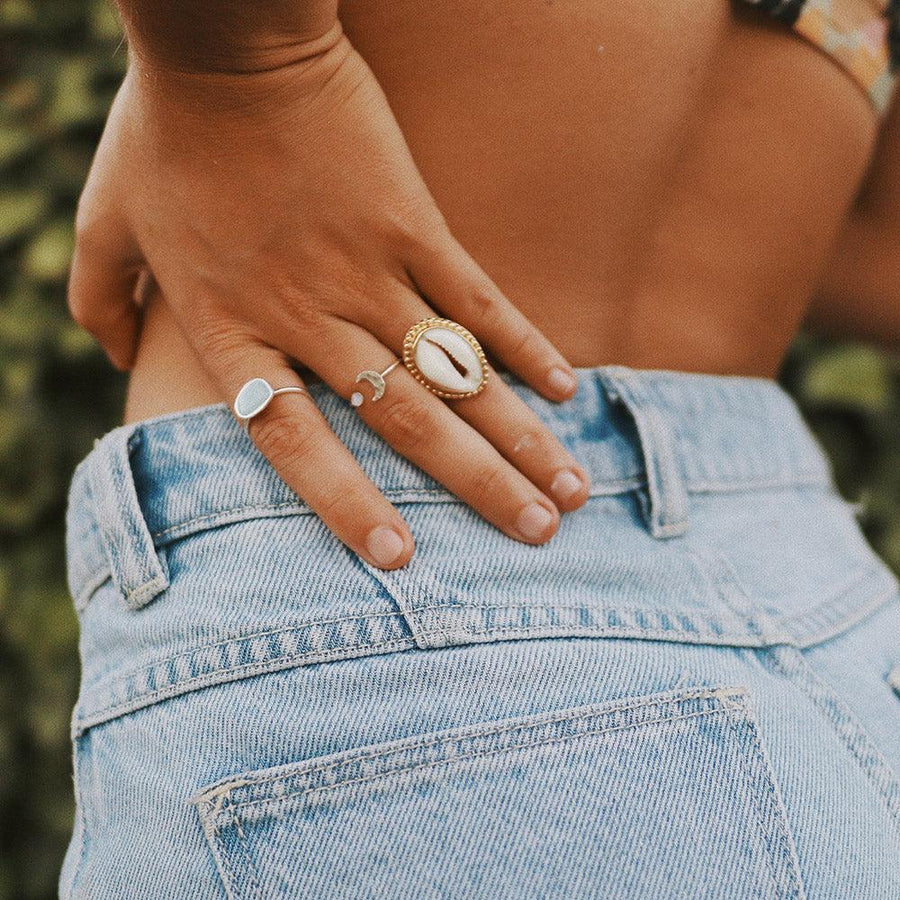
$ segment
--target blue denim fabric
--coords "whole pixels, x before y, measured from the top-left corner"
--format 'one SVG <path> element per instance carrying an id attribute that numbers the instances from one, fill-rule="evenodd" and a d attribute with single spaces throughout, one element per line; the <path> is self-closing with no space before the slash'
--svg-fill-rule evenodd
<path id="1" fill-rule="evenodd" d="M 592 497 L 541 547 L 506 537 L 367 427 L 348 404 L 319 380 L 307 385 L 334 430 L 413 528 L 418 552 L 402 570 L 379 571 L 353 553 L 284 485 L 222 403 L 117 427 L 101 438 L 73 475 L 67 518 L 68 577 L 81 625 L 82 682 L 72 720 L 77 816 L 60 881 L 61 896 L 193 898 L 327 897 L 900 898 L 900 592 L 897 581 L 864 540 L 850 505 L 836 493 L 827 461 L 790 398 L 772 380 L 598 367 L 578 369 L 579 393 L 563 405 L 546 401 L 511 373 L 499 373 L 591 473 Z"/>

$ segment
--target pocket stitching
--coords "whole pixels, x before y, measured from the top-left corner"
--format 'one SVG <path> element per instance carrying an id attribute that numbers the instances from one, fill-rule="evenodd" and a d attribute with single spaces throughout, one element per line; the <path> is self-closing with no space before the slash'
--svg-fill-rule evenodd
<path id="1" fill-rule="evenodd" d="M 232 776 L 199 792 L 188 801 L 196 806 L 207 836 L 222 850 L 223 846 L 222 826 L 234 824 L 244 853 L 253 867 L 243 826 L 249 809 L 272 803 L 277 810 L 262 815 L 278 816 L 278 807 L 291 800 L 293 807 L 299 797 L 394 776 L 402 777 L 418 770 L 428 770 L 447 764 L 471 761 L 528 748 L 540 748 L 581 738 L 618 734 L 692 719 L 725 717 L 751 790 L 747 800 L 753 809 L 751 820 L 758 827 L 769 876 L 780 896 L 802 899 L 806 896 L 791 835 L 773 771 L 761 743 L 757 721 L 747 688 L 730 686 L 648 695 L 632 701 L 595 704 L 574 716 L 571 709 L 544 715 L 519 717 L 515 722 L 498 728 L 494 722 L 471 726 L 463 730 L 451 729 L 425 740 L 402 743 L 408 738 L 392 742 L 379 751 L 338 751 L 338 759 L 298 772 L 289 770 L 304 766 L 305 761 L 278 768 L 288 771 L 255 779 Z M 719 701 L 694 711 L 675 715 L 660 715 L 654 709 L 655 717 L 568 734 L 486 749 L 380 772 L 352 779 L 234 803 L 230 789 L 284 781 L 375 757 L 386 758 L 444 742 L 451 743 L 467 737 L 495 736 L 519 729 L 534 730 L 558 722 L 574 722 L 599 715 L 602 721 L 615 721 L 616 714 L 649 707 L 660 707 L 660 712 L 696 699 Z M 258 872 L 254 869 L 249 873 L 253 888 L 259 892 Z M 235 890 L 234 872 L 229 870 L 231 891 Z M 768 842 L 773 836 L 777 847 Z"/>
<path id="2" fill-rule="evenodd" d="M 257 894 L 260 890 L 260 879 L 243 830 L 240 819 L 233 805 L 230 805 L 233 819 L 235 825 L 240 839 L 239 843 L 248 865 L 250 885 Z M 232 889 L 237 883 L 237 879 L 229 861 L 228 866 L 231 879 Z M 227 853 L 222 856 L 227 859 L 228 855 Z"/>
<path id="3" fill-rule="evenodd" d="M 261 785 L 300 776 L 310 776 L 351 763 L 356 763 L 375 758 L 388 758 L 404 752 L 415 751 L 462 739 L 490 736 L 494 737 L 518 730 L 535 729 L 565 721 L 575 722 L 589 718 L 633 711 L 652 706 L 668 707 L 694 700 L 720 700 L 721 704 L 685 716 L 667 717 L 655 720 L 629 722 L 625 725 L 567 736 L 563 739 L 576 738 L 593 734 L 599 734 L 700 715 L 712 714 L 731 708 L 729 701 L 738 709 L 745 708 L 746 691 L 742 688 L 709 688 L 687 692 L 655 694 L 629 702 L 595 704 L 575 716 L 571 709 L 535 716 L 518 717 L 509 724 L 502 726 L 494 722 L 443 731 L 430 738 L 409 740 L 403 739 L 390 745 L 380 744 L 378 749 L 334 753 L 339 758 L 304 768 L 305 762 L 279 767 L 282 771 L 256 777 L 230 776 L 203 789 L 195 795 L 191 802 L 209 802 L 212 798 L 222 794 L 228 795 L 232 788 Z M 379 773 L 376 777 L 409 771 L 420 766 L 416 766 Z M 469 758 L 470 754 L 424 764 L 429 765 Z M 295 792 L 264 800 L 283 800 L 302 791 Z M 235 805 L 241 809 L 262 801 L 248 801 Z M 545 742 L 539 741 L 514 747 L 537 746 Z M 347 781 L 325 787 L 337 787 L 355 782 Z M 504 747 L 484 753 L 501 752 L 511 748 Z"/>
<path id="4" fill-rule="evenodd" d="M 788 826 L 787 813 L 776 787 L 775 774 L 763 750 L 759 727 L 752 704 L 742 704 L 743 717 L 740 724 L 747 725 L 752 745 L 750 753 L 741 753 L 740 757 L 752 784 L 758 776 L 762 782 L 761 789 L 767 790 L 772 808 L 769 816 L 770 824 L 778 828 L 778 842 L 782 865 L 782 871 L 791 876 L 793 884 L 788 885 L 791 897 L 805 898 L 806 894 L 792 836 Z M 764 822 L 758 792 L 753 792 L 751 798 L 758 825 L 764 840 L 771 831 Z M 780 891 L 786 887 L 779 879 L 772 864 L 771 853 L 765 846 L 766 861 L 774 884 Z M 736 741 L 740 747 L 743 742 L 734 718 L 729 713 L 729 722 Z"/>
<path id="5" fill-rule="evenodd" d="M 595 729 L 561 737 L 548 738 L 538 741 L 520 743 L 492 749 L 457 755 L 446 759 L 436 760 L 340 782 L 303 789 L 273 797 L 268 797 L 242 802 L 231 806 L 231 810 L 238 809 L 242 814 L 245 810 L 269 803 L 278 804 L 291 799 L 360 784 L 399 775 L 404 775 L 422 769 L 432 769 L 445 765 L 498 755 L 504 753 L 529 748 L 537 748 L 553 744 L 558 744 L 583 738 L 615 733 L 706 716 L 720 716 L 728 714 L 723 707 L 700 710 L 675 716 L 667 716 L 624 725 Z"/>

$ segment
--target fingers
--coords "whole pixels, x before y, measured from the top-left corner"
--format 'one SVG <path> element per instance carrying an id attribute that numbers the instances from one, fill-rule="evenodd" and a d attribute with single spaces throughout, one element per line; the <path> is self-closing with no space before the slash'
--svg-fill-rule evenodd
<path id="1" fill-rule="evenodd" d="M 589 477 L 577 460 L 569 453 L 529 406 L 516 394 L 508 384 L 494 374 L 483 391 L 474 397 L 451 402 L 455 413 L 487 438 L 506 459 L 543 491 L 551 497 L 560 511 L 568 512 L 580 507 L 588 500 L 590 485 Z"/>
<path id="2" fill-rule="evenodd" d="M 480 393 L 473 397 L 446 401 L 452 412 L 486 438 L 509 463 L 514 466 L 537 487 L 551 498 L 560 511 L 571 511 L 583 505 L 588 498 L 590 486 L 589 475 L 534 412 L 503 379 L 489 369 L 488 383 Z M 389 312 L 382 310 L 365 316 L 364 326 L 387 347 L 401 349 L 406 330 L 416 322 L 434 314 L 416 294 L 399 285 L 386 304 Z"/>
<path id="3" fill-rule="evenodd" d="M 478 339 L 506 368 L 549 399 L 568 400 L 578 388 L 575 374 L 564 357 L 529 319 L 512 304 L 447 229 L 440 229 L 438 237 L 418 242 L 406 261 L 406 271 L 417 289 L 435 310 L 467 327 Z"/>
<path id="4" fill-rule="evenodd" d="M 248 434 L 285 483 L 312 508 L 339 540 L 378 568 L 394 568 L 404 565 L 414 553 L 414 541 L 406 522 L 361 468 L 351 453 L 333 431 L 309 394 L 294 392 L 275 395 L 264 409 L 247 422 Z M 281 352 L 265 345 L 233 323 L 221 322 L 215 335 L 209 331 L 202 339 L 201 354 L 232 405 L 242 386 L 252 378 L 263 377 L 275 388 L 290 386 L 303 387 L 303 383 Z"/>
<path id="5" fill-rule="evenodd" d="M 368 370 L 378 375 L 398 359 L 398 354 L 384 345 L 364 327 L 342 320 L 332 320 L 303 358 L 305 363 L 346 400 L 357 390 L 366 397 L 356 412 L 399 453 L 413 462 L 510 537 L 528 543 L 544 543 L 557 532 L 560 514 L 552 500 L 498 452 L 485 437 L 459 418 L 447 403 L 423 387 L 401 363 L 385 376 L 385 393 L 376 400 L 373 385 L 354 381 L 358 373 Z M 402 345 L 402 336 L 394 346 Z"/>
<path id="6" fill-rule="evenodd" d="M 67 304 L 73 319 L 98 340 L 113 365 L 121 371 L 129 370 L 133 363 L 140 330 L 141 312 L 135 301 L 135 288 L 142 270 L 142 258 L 139 250 L 132 240 L 127 224 L 112 214 L 106 214 L 103 218 L 77 230 L 75 247 L 68 280 Z"/>

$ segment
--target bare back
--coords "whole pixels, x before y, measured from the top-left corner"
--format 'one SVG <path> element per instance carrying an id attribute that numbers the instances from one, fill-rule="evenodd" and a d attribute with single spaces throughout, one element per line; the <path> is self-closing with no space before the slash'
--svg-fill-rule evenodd
<path id="1" fill-rule="evenodd" d="M 661 0 L 635 5 L 551 0 L 419 4 L 409 1 L 345 0 L 339 14 L 345 30 L 379 79 L 421 172 L 454 234 L 501 288 L 577 367 L 617 363 L 636 367 L 773 376 L 804 316 L 835 237 L 860 185 L 878 133 L 879 121 L 863 92 L 828 56 L 755 8 L 716 1 L 682 6 Z M 138 357 L 130 382 L 125 421 L 222 400 L 162 303 L 155 297 L 148 309 Z"/>

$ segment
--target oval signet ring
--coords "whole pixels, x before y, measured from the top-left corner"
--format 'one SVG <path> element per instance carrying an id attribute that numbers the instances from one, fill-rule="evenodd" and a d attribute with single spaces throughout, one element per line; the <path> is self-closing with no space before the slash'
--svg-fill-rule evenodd
<path id="1" fill-rule="evenodd" d="M 489 372 L 486 357 L 478 341 L 465 327 L 449 319 L 438 317 L 429 317 L 413 325 L 405 335 L 403 347 L 403 362 L 416 379 L 432 392 L 443 398 L 463 398 L 478 395 L 486 386 Z"/>
<path id="2" fill-rule="evenodd" d="M 247 381 L 240 389 L 235 399 L 233 406 L 235 414 L 245 428 L 249 428 L 249 420 L 264 410 L 276 395 L 289 392 L 302 393 L 308 393 L 304 388 L 297 386 L 291 386 L 273 389 L 269 382 L 259 376 Z"/>

